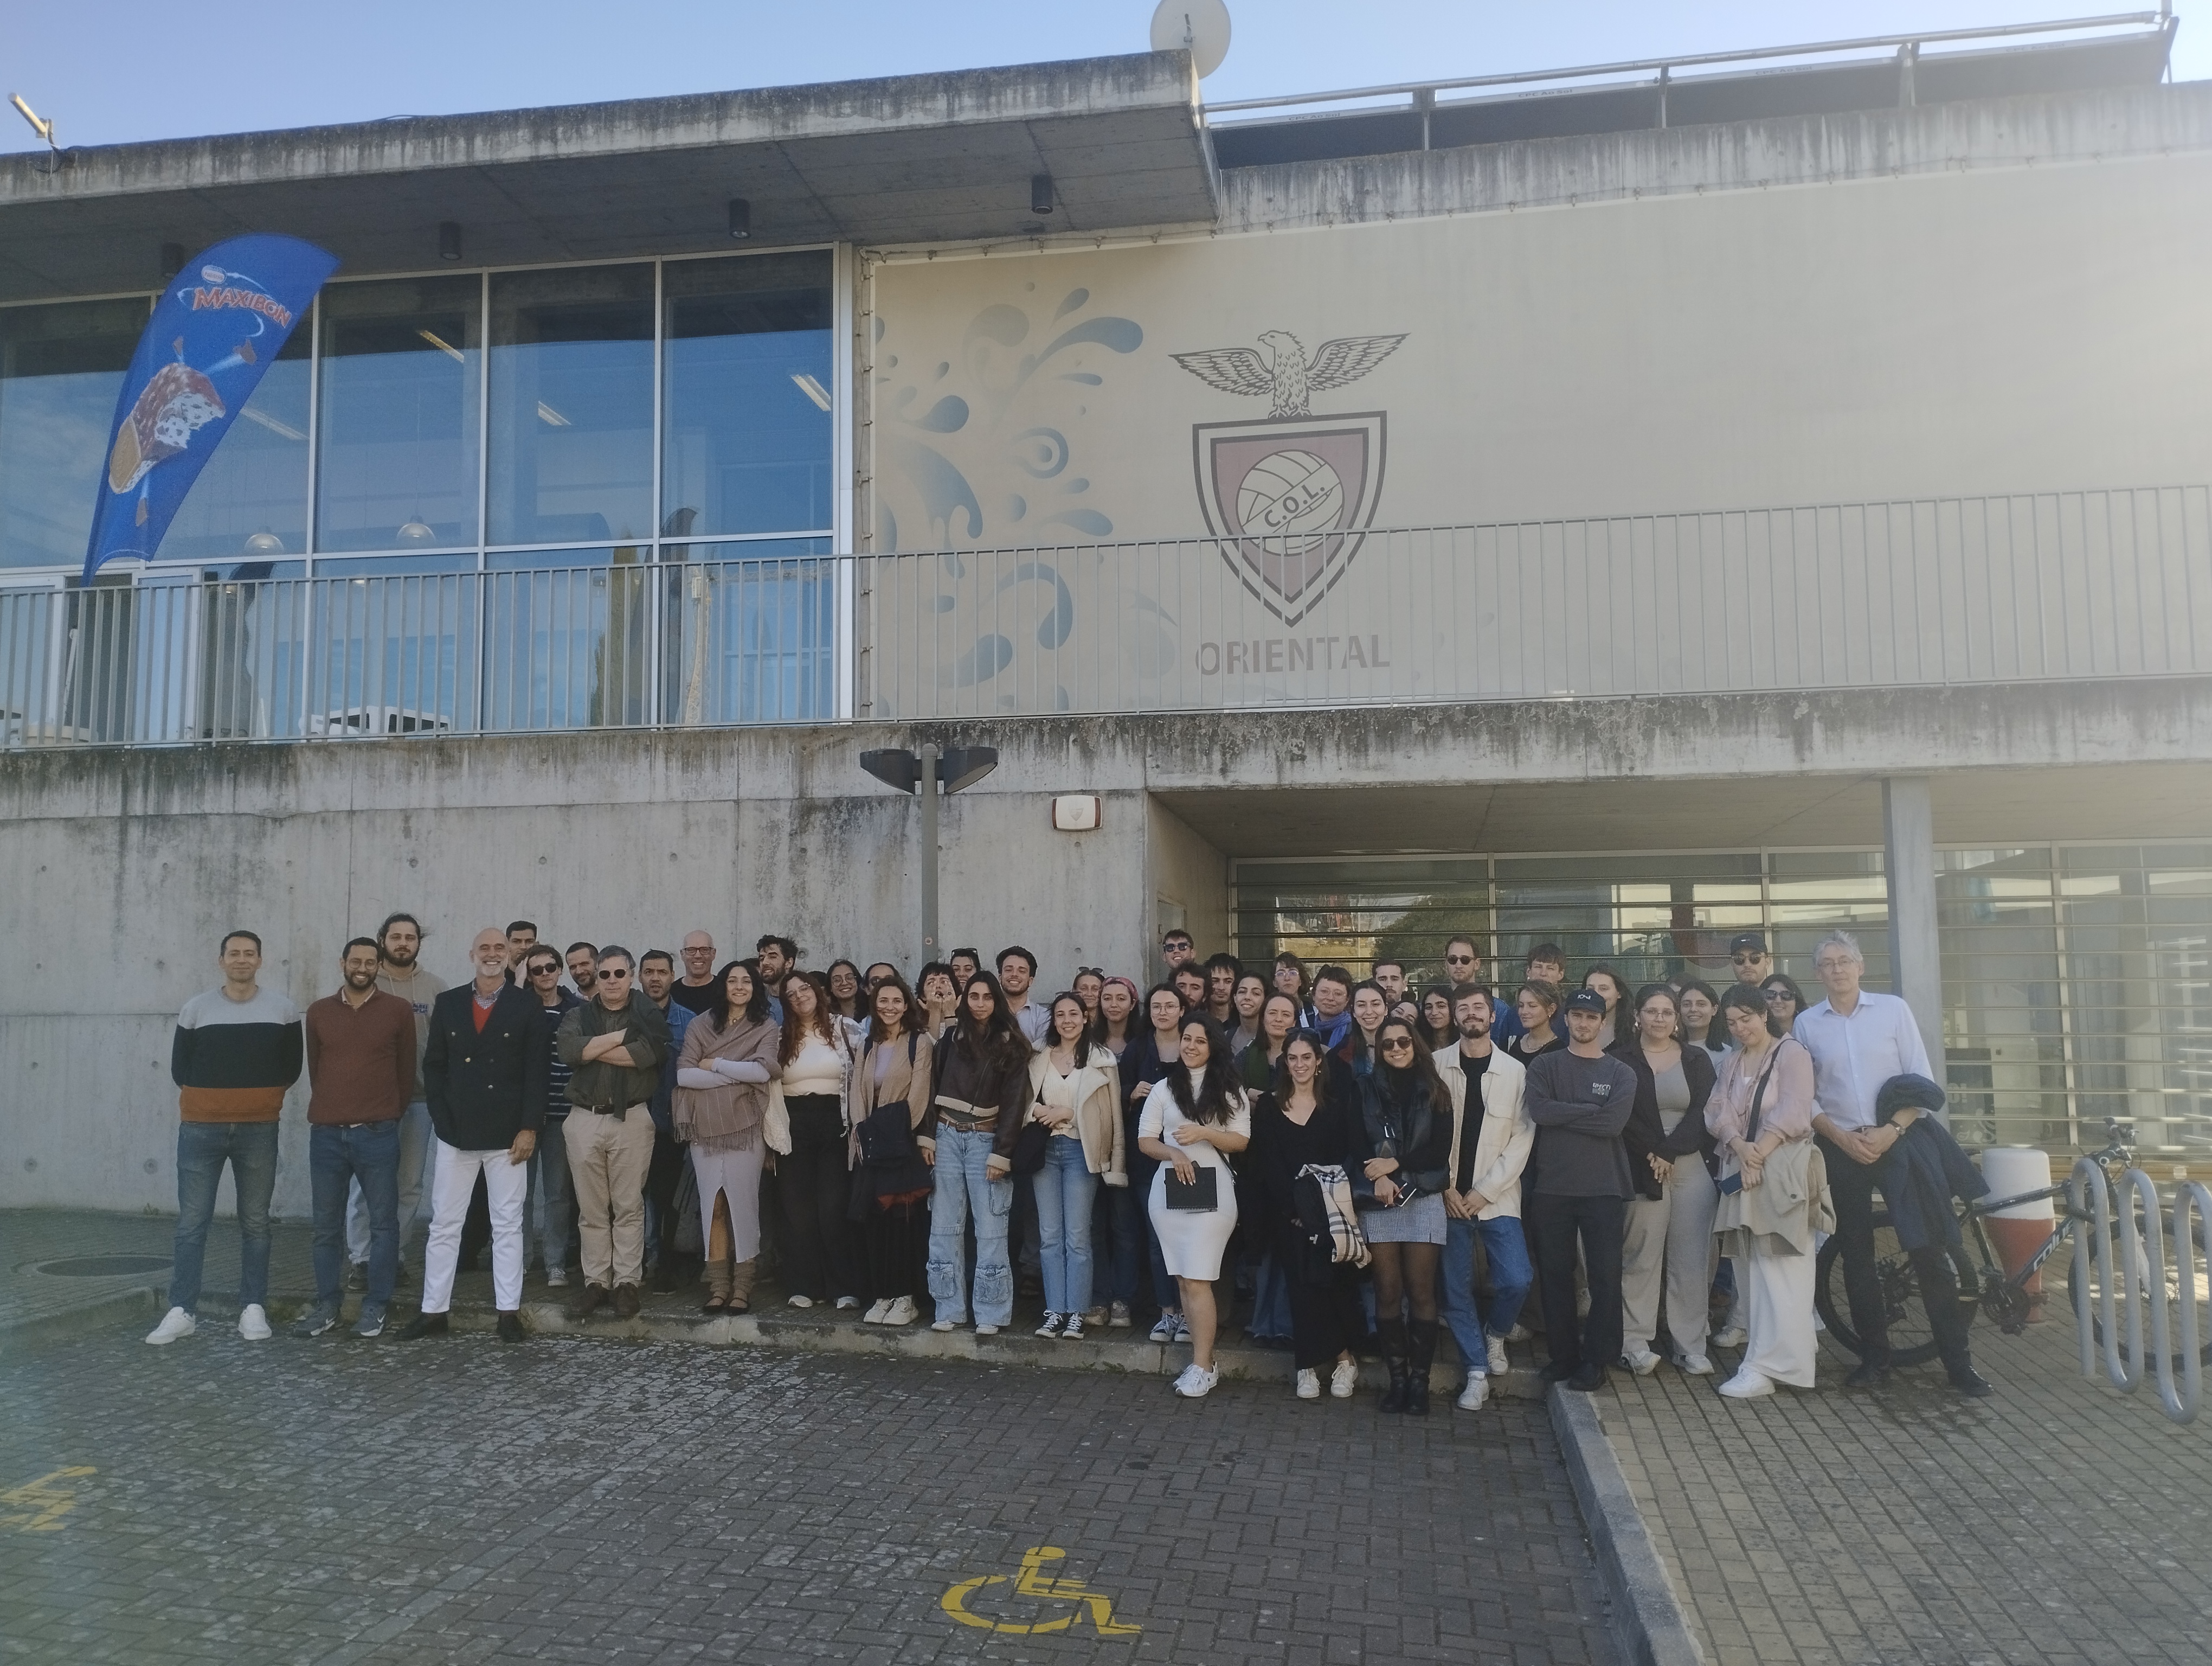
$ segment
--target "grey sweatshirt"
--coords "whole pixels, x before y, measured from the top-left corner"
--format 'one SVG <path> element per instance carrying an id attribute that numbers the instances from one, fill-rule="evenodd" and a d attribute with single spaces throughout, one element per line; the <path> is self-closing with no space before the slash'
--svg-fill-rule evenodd
<path id="1" fill-rule="evenodd" d="M 1620 1135 L 1633 1108 L 1638 1084 L 1632 1067 L 1610 1055 L 1585 1059 L 1563 1049 L 1539 1056 L 1528 1065 L 1524 1104 L 1537 1128 L 1533 1161 L 1536 1195 L 1630 1198 L 1633 1195 L 1627 1154 Z"/>

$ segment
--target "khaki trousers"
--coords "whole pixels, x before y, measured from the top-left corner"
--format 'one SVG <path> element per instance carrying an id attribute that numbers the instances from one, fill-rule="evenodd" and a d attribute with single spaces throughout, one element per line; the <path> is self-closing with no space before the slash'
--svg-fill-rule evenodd
<path id="1" fill-rule="evenodd" d="M 567 1116 L 564 1137 L 577 1208 L 581 1268 L 586 1283 L 609 1288 L 642 1282 L 644 1249 L 644 1189 L 653 1151 L 654 1128 L 647 1106 L 639 1103 L 617 1116 L 577 1109 Z"/>

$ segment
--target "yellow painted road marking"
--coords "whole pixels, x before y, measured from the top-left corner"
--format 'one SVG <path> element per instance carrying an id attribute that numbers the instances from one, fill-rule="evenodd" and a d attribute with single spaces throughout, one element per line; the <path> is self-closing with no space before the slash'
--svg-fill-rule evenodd
<path id="1" fill-rule="evenodd" d="M 92 1467 L 65 1467 L 15 1488 L 0 1492 L 0 1506 L 21 1512 L 0 1517 L 0 1529 L 27 1532 L 53 1532 L 61 1529 L 64 1518 L 75 1507 L 74 1492 L 71 1488 L 55 1487 L 53 1483 L 90 1476 L 97 1472 Z"/>
<path id="2" fill-rule="evenodd" d="M 1082 1580 L 1045 1578 L 1042 1572 L 1045 1562 L 1066 1560 L 1066 1551 L 1048 1546 L 1032 1547 L 1024 1553 L 1018 1575 L 981 1575 L 961 1581 L 949 1589 L 939 1601 L 942 1610 L 959 1623 L 987 1631 L 1016 1634 L 1036 1634 L 1066 1631 L 1087 1610 L 1094 1628 L 1102 1636 L 1138 1635 L 1140 1626 L 1115 1621 L 1110 1597 L 1090 1589 Z M 995 1619 L 972 1612 L 967 1606 L 968 1599 L 988 1586 L 1011 1582 L 1018 1595 L 1037 1599 L 1075 1603 L 1074 1610 L 1057 1618 L 1029 1623 Z"/>

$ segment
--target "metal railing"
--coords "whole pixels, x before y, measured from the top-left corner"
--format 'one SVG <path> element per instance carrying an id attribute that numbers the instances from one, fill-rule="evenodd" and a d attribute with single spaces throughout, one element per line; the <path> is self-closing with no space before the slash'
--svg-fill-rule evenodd
<path id="1" fill-rule="evenodd" d="M 1953 684 L 2212 672 L 2212 491 L 2195 486 L 1340 533 L 857 557 L 860 716 L 905 718 L 1263 708 Z"/>
<path id="2" fill-rule="evenodd" d="M 2081 1374 L 2087 1379 L 2096 1375 L 2096 1333 L 2101 1329 L 2104 1371 L 2113 1387 L 2131 1394 L 2154 1375 L 2163 1411 L 2176 1423 L 2193 1422 L 2201 1406 L 2203 1367 L 2199 1322 L 2200 1254 L 2208 1294 L 2212 1294 L 2212 1191 L 2198 1182 L 2178 1185 L 2171 1213 L 2175 1277 L 2167 1277 L 2166 1239 L 2155 1184 L 2142 1169 L 2129 1168 L 2119 1183 L 2115 1235 L 2113 1200 L 2102 1168 L 2085 1157 L 2075 1163 L 2069 1183 L 2069 1201 L 2078 1215 L 2094 1202 L 2094 1231 L 2075 1229 L 2071 1268 Z M 2112 1265 L 2115 1254 L 2129 1271 L 2124 1275 Z M 2125 1312 L 2124 1339 L 2118 1317 Z"/>
<path id="3" fill-rule="evenodd" d="M 0 591 L 0 747 L 573 730 L 671 724 L 807 723 L 836 718 L 836 562 L 820 558 L 237 581 L 191 576 L 79 590 Z"/>
<path id="4" fill-rule="evenodd" d="M 1330 532 L 1063 547 L 243 581 L 188 573 L 89 588 L 0 591 L 0 747 L 827 721 L 1279 708 L 2047 681 L 2212 672 L 2212 489 L 2197 486 L 1367 532 Z"/>

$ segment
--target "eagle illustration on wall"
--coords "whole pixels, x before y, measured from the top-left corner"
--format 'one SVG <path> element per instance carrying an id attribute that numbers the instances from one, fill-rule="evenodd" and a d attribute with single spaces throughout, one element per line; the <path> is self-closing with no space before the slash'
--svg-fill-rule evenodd
<path id="1" fill-rule="evenodd" d="M 1267 358 L 1250 348 L 1230 347 L 1172 355 L 1176 362 L 1211 386 L 1226 392 L 1272 398 L 1271 416 L 1309 416 L 1311 394 L 1347 385 L 1368 374 L 1407 338 L 1405 333 L 1336 338 L 1323 343 L 1309 362 L 1300 341 L 1284 330 L 1270 330 L 1258 337 L 1267 351 Z"/>

